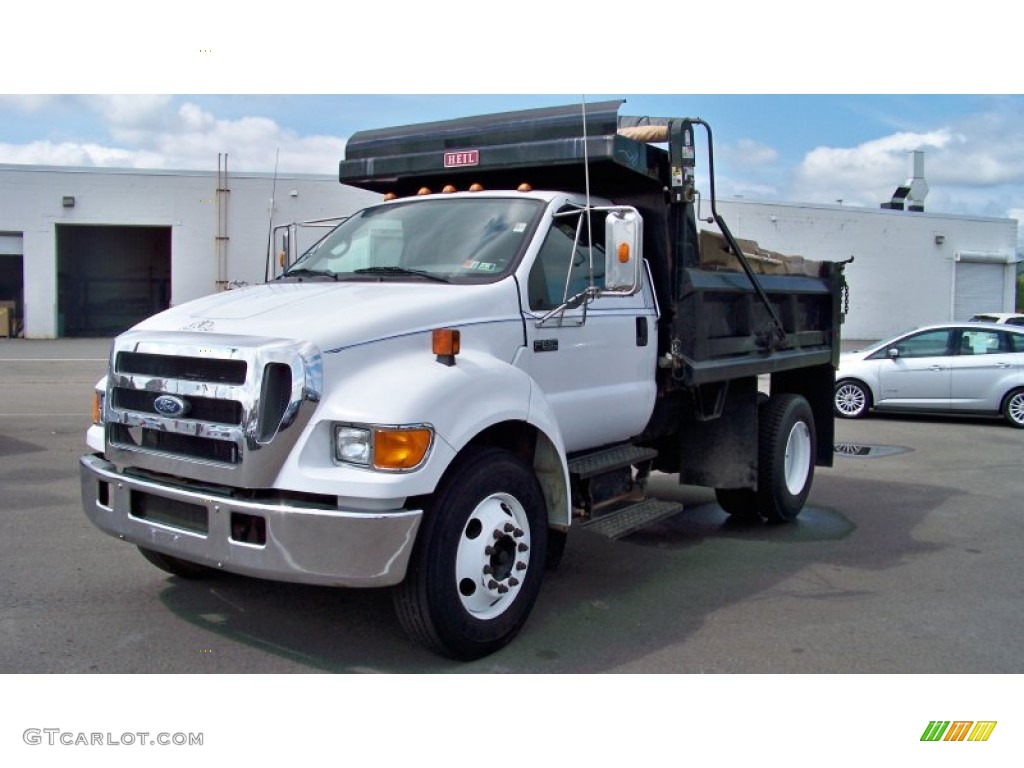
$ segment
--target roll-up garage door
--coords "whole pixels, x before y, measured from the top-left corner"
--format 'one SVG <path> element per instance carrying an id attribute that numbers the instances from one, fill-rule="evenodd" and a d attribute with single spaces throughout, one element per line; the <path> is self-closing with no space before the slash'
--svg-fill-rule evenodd
<path id="1" fill-rule="evenodd" d="M 956 321 L 965 321 L 975 314 L 1002 310 L 1005 292 L 1005 282 L 1007 274 L 1007 258 L 1004 254 L 972 253 L 959 253 L 955 267 L 954 312 L 952 318 Z"/>

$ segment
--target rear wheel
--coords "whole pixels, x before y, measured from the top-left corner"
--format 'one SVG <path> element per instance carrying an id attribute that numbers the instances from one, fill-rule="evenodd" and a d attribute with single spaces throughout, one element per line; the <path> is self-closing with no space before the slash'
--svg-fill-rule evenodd
<path id="1" fill-rule="evenodd" d="M 410 637 L 443 656 L 467 661 L 482 657 L 506 645 L 523 626 L 539 592 L 545 567 L 547 534 L 546 508 L 541 489 L 530 467 L 508 451 L 488 447 L 466 454 L 446 477 L 427 506 L 406 579 L 394 590 L 394 604 L 400 623 Z"/>
<path id="2" fill-rule="evenodd" d="M 744 488 L 733 489 L 715 488 L 716 500 L 720 507 L 730 516 L 739 520 L 760 520 L 759 501 L 757 490 Z"/>
<path id="3" fill-rule="evenodd" d="M 810 492 L 816 460 L 816 436 L 812 411 L 806 399 L 798 395 L 786 394 L 772 398 L 762 413 L 759 436 L 759 471 L 758 492 L 762 514 L 771 522 L 783 522 L 795 519 L 802 509 Z"/>
<path id="4" fill-rule="evenodd" d="M 1009 424 L 1017 428 L 1024 428 L 1024 389 L 1019 389 L 1010 393 L 1005 399 L 1003 404 L 1002 413 Z"/>

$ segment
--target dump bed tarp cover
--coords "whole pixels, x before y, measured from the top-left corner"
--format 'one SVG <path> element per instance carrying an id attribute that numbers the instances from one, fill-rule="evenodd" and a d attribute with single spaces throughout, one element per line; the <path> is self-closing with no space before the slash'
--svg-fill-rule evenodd
<path id="1" fill-rule="evenodd" d="M 501 113 L 357 132 L 346 143 L 346 159 L 340 162 L 340 182 L 374 191 L 410 195 L 425 186 L 437 192 L 450 183 L 463 190 L 475 181 L 488 189 L 515 189 L 521 183 L 528 183 L 534 188 L 584 192 L 587 180 L 583 162 L 588 161 L 591 192 L 610 198 L 661 189 L 667 176 L 667 151 L 618 134 L 620 100 L 613 101 Z"/>

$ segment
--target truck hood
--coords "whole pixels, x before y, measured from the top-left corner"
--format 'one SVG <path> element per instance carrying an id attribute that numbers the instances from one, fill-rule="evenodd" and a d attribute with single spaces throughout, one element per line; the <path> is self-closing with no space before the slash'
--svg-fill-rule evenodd
<path id="1" fill-rule="evenodd" d="M 462 284 L 383 282 L 313 282 L 268 284 L 210 295 L 167 310 L 140 323 L 132 330 L 188 332 L 292 339 L 310 341 L 325 351 L 443 327 L 450 327 L 519 317 L 518 292 L 513 279 L 506 279 L 497 283 L 468 285 Z"/>

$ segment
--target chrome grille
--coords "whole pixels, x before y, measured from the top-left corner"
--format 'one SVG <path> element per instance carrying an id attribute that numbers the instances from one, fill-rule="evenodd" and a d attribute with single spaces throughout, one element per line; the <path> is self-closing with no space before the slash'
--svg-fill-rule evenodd
<path id="1" fill-rule="evenodd" d="M 196 479 L 253 488 L 269 486 L 319 400 L 322 368 L 319 352 L 307 344 L 271 339 L 184 334 L 130 332 L 115 340 L 104 415 L 108 458 L 118 464 Z"/>

